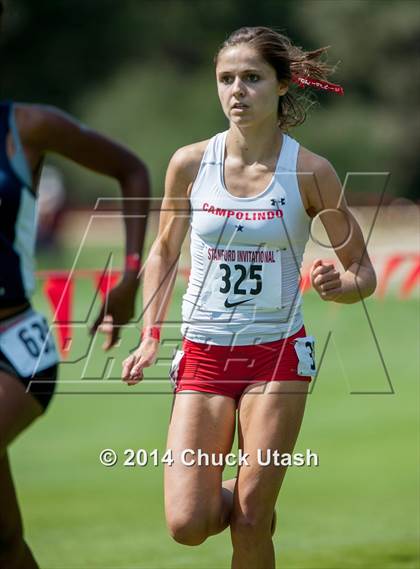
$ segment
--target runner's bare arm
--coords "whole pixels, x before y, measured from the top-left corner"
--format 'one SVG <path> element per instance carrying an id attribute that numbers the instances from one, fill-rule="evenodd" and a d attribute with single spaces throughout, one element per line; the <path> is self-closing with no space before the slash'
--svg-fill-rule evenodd
<path id="1" fill-rule="evenodd" d="M 165 183 L 165 193 L 161 209 L 158 234 L 147 260 L 144 287 L 144 326 L 153 326 L 163 321 L 166 314 L 177 270 L 178 262 L 182 245 L 189 227 L 190 206 L 188 196 L 188 190 L 192 180 L 191 172 L 194 163 L 189 150 L 182 148 L 175 153 L 168 167 Z"/>
<path id="2" fill-rule="evenodd" d="M 168 167 L 165 183 L 165 193 L 161 210 L 158 235 L 152 247 L 146 263 L 144 281 L 143 306 L 144 315 L 143 324 L 144 328 L 158 326 L 164 321 L 170 301 L 176 276 L 182 244 L 189 228 L 190 218 L 189 192 L 196 177 L 205 147 L 204 143 L 198 143 L 179 149 L 173 156 Z M 142 368 L 152 365 L 156 359 L 159 343 L 156 339 L 146 336 L 136 351 L 123 363 L 123 378 L 129 383 L 135 383 L 142 378 Z"/>
<path id="3" fill-rule="evenodd" d="M 307 199 L 310 215 L 318 215 L 324 226 L 330 241 L 344 269 L 341 273 L 335 269 L 333 264 L 316 259 L 311 268 L 311 282 L 315 289 L 323 300 L 349 304 L 354 303 L 371 295 L 376 287 L 376 275 L 367 251 L 362 232 L 358 223 L 350 211 L 346 202 L 340 181 L 332 165 L 325 159 L 304 150 L 303 163 L 304 167 L 299 170 L 308 172 L 312 174 L 300 176 L 300 184 Z"/>
<path id="4" fill-rule="evenodd" d="M 34 172 L 47 152 L 56 153 L 98 173 L 114 178 L 119 184 L 124 199 L 123 208 L 126 237 L 126 253 L 141 255 L 143 246 L 149 202 L 149 181 L 146 167 L 136 155 L 123 146 L 78 122 L 67 114 L 55 108 L 39 105 L 26 105 L 17 104 L 16 109 L 16 118 L 24 149 L 29 162 Z M 92 331 L 99 329 L 106 334 L 104 349 L 108 349 L 117 342 L 120 326 L 128 322 L 134 313 L 135 296 L 138 285 L 138 271 L 126 270 L 120 283 L 110 292 L 107 303 L 103 305 L 97 318 L 92 327 Z"/>

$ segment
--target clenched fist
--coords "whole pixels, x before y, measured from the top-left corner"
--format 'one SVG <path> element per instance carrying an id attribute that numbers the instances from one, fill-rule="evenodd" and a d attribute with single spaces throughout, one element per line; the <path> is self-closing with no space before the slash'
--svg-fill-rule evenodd
<path id="1" fill-rule="evenodd" d="M 335 301 L 343 292 L 343 285 L 340 273 L 335 269 L 334 264 L 325 262 L 319 259 L 316 259 L 313 264 L 310 270 L 310 280 L 313 287 L 318 293 L 321 298 L 326 301 Z"/>

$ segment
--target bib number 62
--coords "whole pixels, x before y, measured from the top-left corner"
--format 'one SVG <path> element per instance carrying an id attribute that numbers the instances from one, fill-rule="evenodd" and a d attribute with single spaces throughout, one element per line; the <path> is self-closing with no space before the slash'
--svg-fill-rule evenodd
<path id="1" fill-rule="evenodd" d="M 18 336 L 26 350 L 32 357 L 37 358 L 39 357 L 43 348 L 45 353 L 47 354 L 52 350 L 54 350 L 54 346 L 52 338 L 48 337 L 48 331 L 49 333 L 48 325 L 45 319 L 41 319 L 36 322 L 32 322 L 29 326 L 23 328 L 18 332 Z"/>

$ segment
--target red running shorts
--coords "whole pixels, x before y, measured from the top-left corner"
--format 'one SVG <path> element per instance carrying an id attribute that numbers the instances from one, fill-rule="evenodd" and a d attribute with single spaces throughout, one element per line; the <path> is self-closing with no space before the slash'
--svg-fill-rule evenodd
<path id="1" fill-rule="evenodd" d="M 298 332 L 287 338 L 272 342 L 255 345 L 233 346 L 224 346 L 199 343 L 184 339 L 182 351 L 178 351 L 174 358 L 171 370 L 171 378 L 175 386 L 175 394 L 188 390 L 217 394 L 233 398 L 238 402 L 244 390 L 251 384 L 260 382 L 300 380 L 309 382 L 315 374 L 314 347 L 314 337 L 307 337 L 304 325 Z"/>

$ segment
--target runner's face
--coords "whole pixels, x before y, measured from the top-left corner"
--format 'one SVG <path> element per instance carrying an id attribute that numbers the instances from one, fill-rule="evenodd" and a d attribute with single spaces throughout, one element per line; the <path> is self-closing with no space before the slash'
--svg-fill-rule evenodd
<path id="1" fill-rule="evenodd" d="M 287 93 L 287 85 L 278 82 L 274 68 L 263 59 L 255 49 L 245 44 L 240 44 L 233 47 L 226 48 L 219 54 L 216 69 L 216 74 L 219 98 L 224 112 L 228 119 L 239 126 L 246 126 L 259 123 L 272 117 L 273 121 L 277 122 L 278 97 Z"/>

